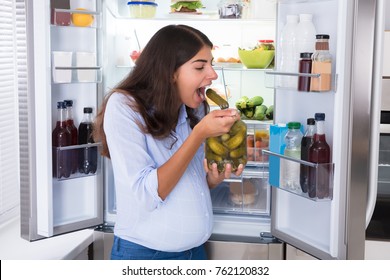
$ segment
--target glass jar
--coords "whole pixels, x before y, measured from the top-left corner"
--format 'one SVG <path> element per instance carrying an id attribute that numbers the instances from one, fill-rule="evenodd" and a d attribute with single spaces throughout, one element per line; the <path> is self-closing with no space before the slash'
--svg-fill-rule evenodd
<path id="1" fill-rule="evenodd" d="M 218 4 L 219 17 L 222 18 L 228 18 L 233 19 L 231 18 L 236 18 L 238 19 L 242 17 L 242 14 L 243 4 L 241 0 L 221 0 Z"/>
<path id="2" fill-rule="evenodd" d="M 240 164 L 246 165 L 247 161 L 247 125 L 241 120 L 239 120 L 234 123 L 229 132 L 220 136 L 216 137 L 210 137 L 206 139 L 205 151 L 206 155 L 207 163 L 210 169 L 212 164 L 216 163 L 219 172 L 224 172 L 227 163 L 230 163 L 232 166 L 232 171 L 235 172 Z"/>

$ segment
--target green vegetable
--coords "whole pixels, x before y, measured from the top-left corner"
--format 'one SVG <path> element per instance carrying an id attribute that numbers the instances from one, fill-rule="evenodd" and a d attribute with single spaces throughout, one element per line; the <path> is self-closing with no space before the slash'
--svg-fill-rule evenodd
<path id="1" fill-rule="evenodd" d="M 272 105 L 270 105 L 266 111 L 266 118 L 270 120 L 274 119 L 273 118 L 273 112 L 274 106 Z"/>
<path id="2" fill-rule="evenodd" d="M 264 120 L 265 118 L 266 113 L 267 109 L 267 106 L 263 105 L 259 105 L 261 106 L 257 106 L 256 105 L 254 114 L 253 119 L 258 120 Z"/>
<path id="3" fill-rule="evenodd" d="M 262 105 L 262 104 L 264 100 L 261 96 L 255 96 L 251 98 L 250 98 L 247 102 L 246 106 L 250 108 L 251 108 Z"/>
<path id="4" fill-rule="evenodd" d="M 242 111 L 246 118 L 250 119 L 253 118 L 253 117 L 255 113 L 255 112 L 254 108 L 245 108 L 247 109 L 243 109 Z"/>
<path id="5" fill-rule="evenodd" d="M 240 97 L 236 102 L 235 105 L 238 110 L 245 109 L 247 104 L 247 102 L 249 99 L 249 97 L 245 96 Z"/>

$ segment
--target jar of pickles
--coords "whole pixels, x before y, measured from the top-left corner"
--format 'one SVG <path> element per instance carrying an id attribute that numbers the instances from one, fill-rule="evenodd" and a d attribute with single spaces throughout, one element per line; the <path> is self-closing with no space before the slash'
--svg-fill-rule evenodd
<path id="1" fill-rule="evenodd" d="M 207 163 L 210 169 L 213 163 L 216 163 L 219 172 L 224 172 L 227 163 L 230 163 L 232 166 L 232 171 L 235 172 L 240 164 L 246 165 L 247 161 L 247 125 L 241 120 L 239 120 L 234 123 L 229 132 L 220 136 L 216 137 L 211 137 L 207 138 L 206 143 L 205 151 L 206 155 Z"/>

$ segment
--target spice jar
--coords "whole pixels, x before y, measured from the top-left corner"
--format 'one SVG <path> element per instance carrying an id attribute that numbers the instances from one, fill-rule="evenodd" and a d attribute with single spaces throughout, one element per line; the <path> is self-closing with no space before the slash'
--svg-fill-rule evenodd
<path id="1" fill-rule="evenodd" d="M 331 91 L 331 82 L 332 60 L 332 56 L 329 51 L 329 40 L 330 36 L 326 34 L 317 34 L 316 37 L 315 51 L 312 57 L 312 74 L 320 74 L 320 77 L 316 78 L 314 76 L 311 80 L 311 85 L 310 87 L 311 91 L 315 91 L 319 92 L 326 91 Z"/>

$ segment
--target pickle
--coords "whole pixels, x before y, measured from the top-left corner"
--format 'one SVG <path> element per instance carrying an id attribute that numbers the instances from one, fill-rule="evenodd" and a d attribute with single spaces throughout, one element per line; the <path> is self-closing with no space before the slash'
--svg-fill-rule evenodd
<path id="1" fill-rule="evenodd" d="M 218 162 L 223 160 L 222 156 L 218 155 L 207 149 L 206 150 L 206 157 L 208 161 L 213 161 Z"/>
<path id="2" fill-rule="evenodd" d="M 230 157 L 234 159 L 239 158 L 246 154 L 247 151 L 245 146 L 241 146 L 243 147 L 240 147 L 234 150 L 230 151 L 229 156 L 230 154 Z"/>
<path id="3" fill-rule="evenodd" d="M 229 150 L 216 139 L 218 138 L 212 137 L 211 137 L 206 140 L 207 144 L 210 148 L 215 154 L 220 156 L 224 156 L 228 154 Z"/>
<path id="4" fill-rule="evenodd" d="M 222 141 L 226 141 L 232 136 L 228 133 L 221 135 L 221 139 Z"/>
<path id="5" fill-rule="evenodd" d="M 231 128 L 229 132 L 230 136 L 235 135 L 240 132 L 243 133 L 241 132 L 246 132 L 246 126 L 244 122 L 240 121 L 236 121 Z"/>
<path id="6" fill-rule="evenodd" d="M 224 145 L 231 151 L 235 149 L 246 139 L 246 135 L 245 130 L 241 131 L 240 131 L 235 135 L 228 140 L 224 142 L 223 141 L 223 146 Z"/>

